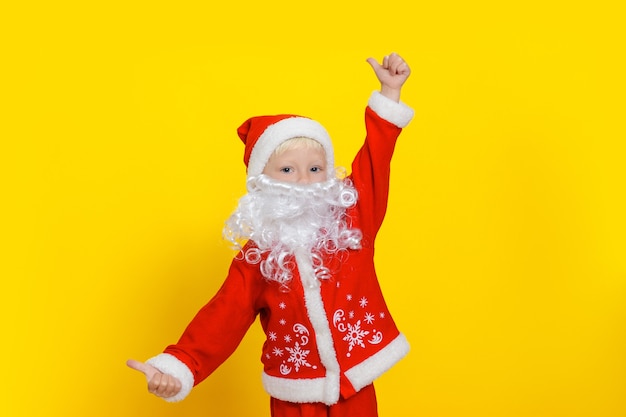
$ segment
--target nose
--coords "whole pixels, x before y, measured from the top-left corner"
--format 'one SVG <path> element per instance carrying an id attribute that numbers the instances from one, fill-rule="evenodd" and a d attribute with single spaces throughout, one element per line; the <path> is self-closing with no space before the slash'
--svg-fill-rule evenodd
<path id="1" fill-rule="evenodd" d="M 311 174 L 307 171 L 308 172 L 301 173 L 298 178 L 297 182 L 301 184 L 310 184 L 312 181 Z"/>

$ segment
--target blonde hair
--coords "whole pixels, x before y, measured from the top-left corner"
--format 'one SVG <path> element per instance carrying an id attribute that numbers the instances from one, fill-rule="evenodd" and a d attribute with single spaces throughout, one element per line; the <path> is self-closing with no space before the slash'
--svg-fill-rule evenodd
<path id="1" fill-rule="evenodd" d="M 310 150 L 315 149 L 320 149 L 325 152 L 323 145 L 319 142 L 313 139 L 305 137 L 294 137 L 296 138 L 291 138 L 283 142 L 274 149 L 272 155 L 279 155 L 284 152 L 289 150 L 298 149 Z"/>

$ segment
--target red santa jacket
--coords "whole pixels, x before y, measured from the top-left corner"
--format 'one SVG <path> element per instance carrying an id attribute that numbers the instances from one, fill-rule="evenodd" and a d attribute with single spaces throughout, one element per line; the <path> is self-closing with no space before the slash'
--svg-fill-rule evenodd
<path id="1" fill-rule="evenodd" d="M 331 279 L 319 281 L 314 277 L 308 254 L 295 254 L 297 267 L 288 292 L 280 289 L 280 285 L 262 278 L 258 264 L 253 265 L 238 257 L 233 260 L 227 278 L 218 292 L 197 314 L 187 327 L 177 344 L 169 346 L 162 353 L 147 362 L 164 373 L 178 377 L 184 386 L 181 392 L 167 401 L 179 401 L 230 356 L 258 315 L 266 336 L 262 354 L 264 388 L 272 397 L 291 402 L 322 402 L 330 405 L 336 403 L 340 396 L 347 398 L 369 384 L 401 359 L 409 350 L 408 342 L 397 328 L 387 307 L 377 279 L 374 264 L 374 241 L 386 211 L 389 187 L 390 163 L 397 137 L 412 118 L 413 111 L 402 103 L 396 103 L 375 92 L 370 98 L 365 114 L 367 136 L 364 144 L 353 161 L 351 179 L 359 195 L 356 207 L 347 210 L 353 225 L 363 232 L 362 249 L 349 250 L 347 256 L 324 258 L 324 263 L 333 273 Z"/>

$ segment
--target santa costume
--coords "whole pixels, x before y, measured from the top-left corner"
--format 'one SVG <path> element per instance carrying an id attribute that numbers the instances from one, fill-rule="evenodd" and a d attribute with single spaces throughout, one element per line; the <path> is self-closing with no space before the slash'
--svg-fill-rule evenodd
<path id="1" fill-rule="evenodd" d="M 389 189 L 390 163 L 397 138 L 413 116 L 413 111 L 403 103 L 397 103 L 374 91 L 365 110 L 366 140 L 352 163 L 352 172 L 347 178 L 358 193 L 358 201 L 343 213 L 352 228 L 361 232 L 360 247 L 334 253 L 321 253 L 321 262 L 329 273 L 320 279 L 310 254 L 296 248 L 291 255 L 293 260 L 292 277 L 286 284 L 267 279 L 261 274 L 260 263 L 248 261 L 244 255 L 233 258 L 226 280 L 216 294 L 197 314 L 176 344 L 167 347 L 164 352 L 149 360 L 149 364 L 163 372 L 177 377 L 182 383 L 182 390 L 167 401 L 178 401 L 186 397 L 194 386 L 204 380 L 235 350 L 257 315 L 267 338 L 262 348 L 263 386 L 272 399 L 272 416 L 334 415 L 376 416 L 376 401 L 372 382 L 408 353 L 409 344 L 394 322 L 381 292 L 374 266 L 374 241 L 385 216 Z M 329 135 L 320 124 L 308 118 L 292 115 L 251 117 L 237 131 L 245 146 L 244 158 L 249 179 L 261 174 L 274 149 L 283 142 L 294 137 L 305 137 L 318 141 L 325 150 L 329 171 L 334 173 L 334 154 Z M 240 253 L 256 246 L 251 238 Z"/>

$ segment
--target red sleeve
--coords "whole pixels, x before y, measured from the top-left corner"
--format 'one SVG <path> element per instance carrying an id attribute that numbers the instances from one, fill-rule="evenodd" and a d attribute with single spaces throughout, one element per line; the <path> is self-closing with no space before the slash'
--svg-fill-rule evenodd
<path id="1" fill-rule="evenodd" d="M 383 221 L 387 206 L 390 175 L 390 164 L 396 141 L 402 129 L 394 124 L 378 116 L 371 108 L 367 107 L 365 113 L 366 137 L 365 142 L 353 161 L 351 178 L 359 194 L 357 209 L 359 218 L 359 226 L 367 239 L 373 241 Z"/>
<path id="2" fill-rule="evenodd" d="M 185 364 L 194 375 L 194 386 L 206 378 L 233 353 L 249 328 L 254 321 L 258 311 L 257 302 L 264 281 L 258 274 L 258 268 L 242 260 L 234 259 L 231 265 L 228 276 L 222 286 L 212 299 L 199 311 L 187 327 L 177 344 L 168 346 L 164 352 L 173 355 Z"/>

